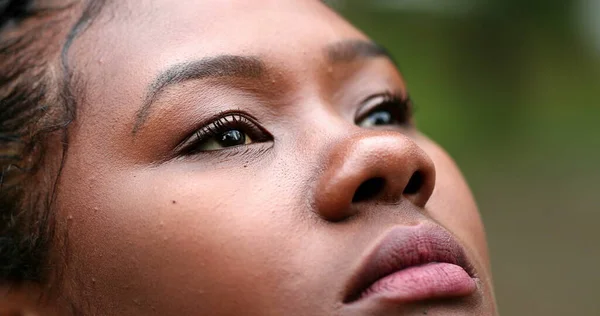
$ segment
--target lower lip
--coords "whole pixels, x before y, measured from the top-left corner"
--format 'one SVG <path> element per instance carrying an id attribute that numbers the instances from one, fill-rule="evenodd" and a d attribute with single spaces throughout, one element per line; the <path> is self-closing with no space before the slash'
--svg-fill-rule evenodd
<path id="1" fill-rule="evenodd" d="M 438 299 L 468 296 L 476 291 L 477 286 L 474 279 L 461 267 L 450 263 L 430 263 L 424 265 L 411 267 L 404 269 L 389 275 L 377 281 L 361 294 L 361 298 L 376 296 L 381 297 L 394 302 L 408 302 L 432 299 Z"/>

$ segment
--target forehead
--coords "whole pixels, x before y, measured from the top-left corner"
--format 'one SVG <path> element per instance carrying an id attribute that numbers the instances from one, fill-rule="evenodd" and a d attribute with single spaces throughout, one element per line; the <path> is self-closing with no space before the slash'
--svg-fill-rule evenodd
<path id="1" fill-rule="evenodd" d="M 154 74 L 157 68 L 194 58 L 226 54 L 251 55 L 270 58 L 272 63 L 283 62 L 289 67 L 294 65 L 294 61 L 318 51 L 328 44 L 346 38 L 366 38 L 318 0 L 192 0 L 184 1 L 156 0 L 127 1 L 110 2 L 88 31 L 77 40 L 70 54 L 76 65 L 94 66 L 95 62 L 101 65 L 102 70 L 113 68 L 124 70 L 123 66 Z"/>
<path id="2" fill-rule="evenodd" d="M 131 104 L 134 99 L 141 104 L 147 88 L 158 73 L 169 66 L 196 59 L 225 54 L 259 56 L 269 64 L 285 70 L 290 74 L 308 73 L 311 66 L 322 66 L 323 47 L 343 39 L 365 39 L 363 35 L 318 0 L 198 0 L 181 1 L 161 0 L 132 0 L 128 1 L 110 1 L 87 31 L 76 40 L 69 53 L 68 57 L 76 72 L 82 75 L 86 84 L 86 99 L 93 101 L 95 107 L 102 110 L 96 115 L 106 115 L 106 109 L 119 105 L 118 113 L 131 116 L 135 109 L 128 110 L 122 104 Z"/>

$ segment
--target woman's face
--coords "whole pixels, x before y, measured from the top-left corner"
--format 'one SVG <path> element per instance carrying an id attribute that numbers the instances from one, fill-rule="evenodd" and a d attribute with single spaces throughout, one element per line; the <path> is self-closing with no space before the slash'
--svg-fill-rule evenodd
<path id="1" fill-rule="evenodd" d="M 82 85 L 76 123 L 71 126 L 69 151 L 59 186 L 57 218 L 67 240 L 64 288 L 73 305 L 88 314 L 127 315 L 444 315 L 491 315 L 495 312 L 484 232 L 476 205 L 458 169 L 444 151 L 416 130 L 412 121 L 405 82 L 386 53 L 319 1 L 297 0 L 220 0 L 186 1 L 148 0 L 111 2 L 71 48 L 67 57 Z"/>

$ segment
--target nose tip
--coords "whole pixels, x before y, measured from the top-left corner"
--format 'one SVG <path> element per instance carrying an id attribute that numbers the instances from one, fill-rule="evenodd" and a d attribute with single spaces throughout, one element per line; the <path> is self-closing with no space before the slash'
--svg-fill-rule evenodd
<path id="1" fill-rule="evenodd" d="M 424 207 L 432 194 L 435 184 L 435 168 L 431 159 L 415 142 L 400 133 L 386 132 L 375 133 L 371 131 L 367 134 L 355 135 L 337 143 L 329 149 L 323 172 L 319 178 L 315 193 L 315 211 L 323 218 L 330 221 L 341 221 L 356 214 L 359 204 L 384 202 L 389 203 L 397 203 L 402 199 L 406 199 L 418 207 Z"/>

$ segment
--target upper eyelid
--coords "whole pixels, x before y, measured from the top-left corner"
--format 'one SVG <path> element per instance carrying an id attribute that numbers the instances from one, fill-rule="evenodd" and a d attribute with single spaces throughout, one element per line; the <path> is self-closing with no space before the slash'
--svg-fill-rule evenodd
<path id="1" fill-rule="evenodd" d="M 193 145 L 193 144 L 203 140 L 202 138 L 208 134 L 213 133 L 213 129 L 217 128 L 224 123 L 221 121 L 224 120 L 226 116 L 231 115 L 236 115 L 234 114 L 224 114 L 226 115 L 216 117 L 212 119 L 209 123 L 206 123 L 199 128 L 195 129 L 195 130 L 191 135 L 187 137 L 176 147 L 176 151 L 179 152 L 185 151 L 189 147 Z"/>
<path id="2" fill-rule="evenodd" d="M 181 143 L 183 142 L 192 136 L 198 131 L 206 127 L 215 122 L 221 118 L 228 116 L 234 115 L 238 115 L 244 117 L 248 119 L 256 124 L 261 125 L 261 122 L 257 118 L 250 114 L 242 110 L 238 109 L 228 110 L 219 112 L 204 119 L 194 124 L 194 128 L 184 137 L 177 143 Z"/>
<path id="3" fill-rule="evenodd" d="M 229 124 L 233 124 L 229 118 L 237 116 L 243 119 L 238 120 L 234 120 L 239 124 L 252 125 L 252 128 L 258 129 L 262 133 L 266 134 L 272 138 L 272 135 L 267 130 L 263 128 L 259 121 L 251 114 L 237 110 L 230 110 L 228 111 L 224 111 L 212 116 L 209 120 L 205 120 L 204 123 L 198 124 L 202 127 L 195 128 L 193 133 L 187 136 L 181 141 L 177 145 L 174 150 L 179 155 L 185 155 L 185 151 L 190 147 L 195 145 L 198 142 L 203 140 L 200 134 L 204 133 L 206 134 L 211 133 L 211 129 L 219 128 L 224 124 L 224 121 L 228 121 Z"/>
<path id="4" fill-rule="evenodd" d="M 407 94 L 398 92 L 391 91 L 388 91 L 377 94 L 371 95 L 363 100 L 355 113 L 354 121 L 358 121 L 364 118 L 367 114 L 378 106 L 386 102 L 393 100 L 397 100 L 407 105 L 409 112 L 412 112 L 411 107 L 411 103 L 410 98 Z M 381 101 L 373 104 L 374 100 L 379 99 L 377 98 L 381 98 Z"/>

